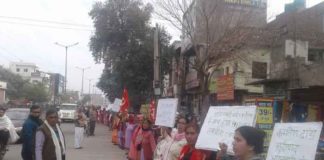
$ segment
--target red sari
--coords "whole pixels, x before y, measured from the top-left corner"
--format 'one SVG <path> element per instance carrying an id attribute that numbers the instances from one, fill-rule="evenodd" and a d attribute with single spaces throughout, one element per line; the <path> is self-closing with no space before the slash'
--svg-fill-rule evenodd
<path id="1" fill-rule="evenodd" d="M 142 129 L 139 134 L 137 138 L 136 145 L 136 146 L 141 145 L 141 149 L 142 150 L 138 151 L 139 159 L 149 160 L 153 160 L 153 154 L 155 150 L 156 146 L 156 144 L 153 131 L 151 130 L 147 130 L 145 131 Z M 145 153 L 142 156 L 141 152 Z M 143 156 L 145 157 L 140 157 Z"/>
<path id="2" fill-rule="evenodd" d="M 187 156 L 189 155 L 190 156 L 190 160 L 204 160 L 206 156 L 202 150 L 197 149 L 193 148 L 188 144 L 186 145 L 182 148 L 182 149 L 180 153 L 180 158 L 179 156 L 178 160 L 182 160 Z"/>
<path id="3" fill-rule="evenodd" d="M 136 141 L 137 137 L 141 130 L 141 126 L 139 124 L 135 129 L 132 135 L 131 142 L 130 141 L 130 146 L 129 150 L 128 157 L 130 160 L 136 160 L 138 156 L 136 145 Z"/>

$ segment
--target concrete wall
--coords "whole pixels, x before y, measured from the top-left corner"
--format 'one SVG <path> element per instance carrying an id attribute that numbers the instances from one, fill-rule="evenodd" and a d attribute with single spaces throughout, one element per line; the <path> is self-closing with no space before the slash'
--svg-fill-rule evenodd
<path id="1" fill-rule="evenodd" d="M 245 85 L 248 83 L 256 81 L 261 79 L 256 79 L 252 77 L 252 63 L 255 62 L 262 62 L 267 63 L 267 75 L 269 74 L 270 70 L 270 59 L 271 51 L 269 50 L 253 48 L 249 48 L 251 49 L 247 49 L 243 50 L 235 55 L 235 57 L 223 63 L 220 68 L 224 69 L 224 74 L 226 74 L 226 67 L 229 67 L 229 70 L 230 74 L 234 74 L 235 76 L 235 89 L 242 90 L 246 90 L 251 93 L 263 93 L 263 87 L 260 85 Z"/>

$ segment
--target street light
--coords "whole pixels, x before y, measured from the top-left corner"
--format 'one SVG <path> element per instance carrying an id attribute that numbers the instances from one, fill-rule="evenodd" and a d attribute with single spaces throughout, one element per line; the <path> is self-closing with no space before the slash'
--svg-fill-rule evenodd
<path id="1" fill-rule="evenodd" d="M 65 78 L 64 89 L 64 93 L 66 93 L 67 85 L 67 51 L 69 47 L 72 47 L 79 44 L 79 42 L 73 43 L 75 44 L 68 45 L 64 45 L 57 42 L 56 42 L 53 44 L 60 46 L 60 47 L 64 47 L 66 52 L 65 61 Z"/>
<path id="2" fill-rule="evenodd" d="M 82 80 L 81 93 L 81 97 L 83 95 L 83 91 L 84 81 L 84 71 L 88 69 L 90 69 L 90 67 L 86 67 L 84 68 L 80 67 L 76 67 L 76 68 L 81 70 L 82 72 Z"/>

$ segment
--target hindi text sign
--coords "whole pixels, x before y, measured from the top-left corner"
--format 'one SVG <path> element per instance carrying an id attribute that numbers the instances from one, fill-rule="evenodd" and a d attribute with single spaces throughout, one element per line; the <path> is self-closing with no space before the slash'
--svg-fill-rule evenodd
<path id="1" fill-rule="evenodd" d="M 256 119 L 256 106 L 225 106 L 223 107 L 210 107 L 203 125 L 196 144 L 196 148 L 215 151 L 219 149 L 219 143 L 226 143 L 228 146 L 228 152 L 233 155 L 232 143 L 234 139 L 235 130 L 241 126 L 254 126 Z"/>
<path id="2" fill-rule="evenodd" d="M 112 111 L 117 112 L 119 112 L 121 104 L 122 104 L 122 100 L 117 98 L 116 98 L 113 104 Z"/>
<path id="3" fill-rule="evenodd" d="M 171 98 L 169 99 L 160 99 L 158 102 L 156 118 L 155 124 L 157 125 L 169 127 L 174 127 L 175 123 L 177 107 L 178 103 L 178 99 L 176 98 Z"/>
<path id="4" fill-rule="evenodd" d="M 271 140 L 269 149 L 268 151 L 267 160 L 315 160 L 316 151 L 321 131 L 322 127 L 322 122 L 310 122 L 308 123 L 276 123 L 274 129 Z"/>

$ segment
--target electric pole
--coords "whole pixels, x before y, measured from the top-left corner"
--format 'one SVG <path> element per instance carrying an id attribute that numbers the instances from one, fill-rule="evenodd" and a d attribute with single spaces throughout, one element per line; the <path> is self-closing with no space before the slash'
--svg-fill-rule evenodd
<path id="1" fill-rule="evenodd" d="M 69 45 L 63 45 L 57 42 L 55 42 L 55 45 L 57 45 L 61 47 L 64 47 L 65 49 L 65 78 L 64 89 L 64 93 L 66 93 L 67 85 L 67 54 L 68 48 L 78 45 L 79 43 L 77 42 L 73 44 Z"/>
<path id="2" fill-rule="evenodd" d="M 84 82 L 84 71 L 88 69 L 90 69 L 90 67 L 86 67 L 84 68 L 80 67 L 76 67 L 76 68 L 81 70 L 82 72 L 82 79 L 81 92 L 81 96 L 83 96 L 83 92 Z"/>

